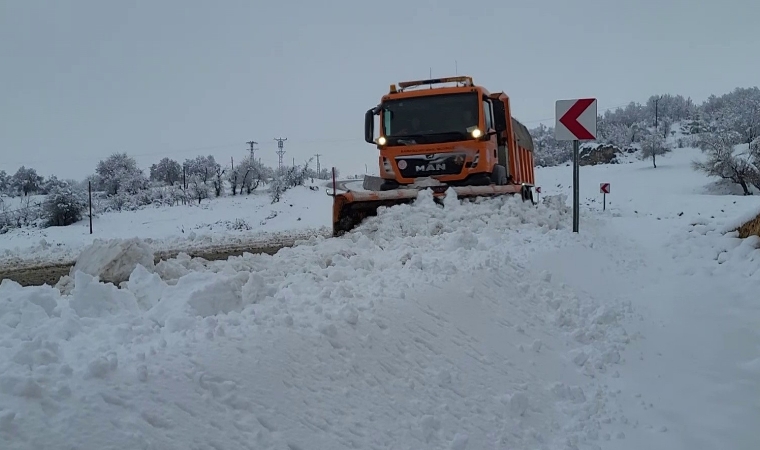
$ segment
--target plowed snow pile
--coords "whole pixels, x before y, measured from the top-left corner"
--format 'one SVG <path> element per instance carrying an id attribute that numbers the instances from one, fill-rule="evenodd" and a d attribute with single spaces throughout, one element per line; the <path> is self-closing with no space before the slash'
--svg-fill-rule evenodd
<path id="1" fill-rule="evenodd" d="M 356 231 L 340 239 L 317 238 L 273 255 L 246 255 L 215 262 L 179 258 L 157 264 L 152 272 L 139 265 L 121 289 L 79 272 L 70 296 L 49 287 L 22 288 L 6 280 L 0 287 L 0 449 L 273 449 L 302 450 L 363 448 L 370 449 L 528 449 L 581 448 L 624 437 L 625 427 L 614 405 L 615 394 L 597 380 L 602 373 L 614 374 L 628 337 L 618 322 L 628 312 L 609 297 L 602 306 L 575 294 L 547 274 L 533 272 L 521 264 L 530 254 L 573 245 L 592 246 L 591 239 L 568 231 L 571 217 L 562 199 L 535 207 L 510 197 L 462 205 L 449 201 L 443 210 L 428 195 L 413 205 L 386 210 Z"/>

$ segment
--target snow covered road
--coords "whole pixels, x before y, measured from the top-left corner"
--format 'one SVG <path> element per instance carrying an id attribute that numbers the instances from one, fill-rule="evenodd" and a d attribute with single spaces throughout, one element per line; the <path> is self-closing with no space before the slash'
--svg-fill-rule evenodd
<path id="1" fill-rule="evenodd" d="M 616 320 L 626 313 L 621 306 L 581 297 L 521 263 L 526 255 L 575 243 L 580 238 L 567 231 L 568 215 L 565 205 L 532 207 L 512 198 L 441 210 L 429 199 L 413 207 L 397 208 L 367 223 L 362 232 L 343 239 L 313 239 L 313 243 L 283 250 L 276 255 L 249 255 L 203 265 L 192 260 L 175 260 L 156 266 L 157 275 L 138 269 L 124 291 L 95 282 L 81 274 L 70 297 L 48 287 L 20 288 L 6 281 L 0 289 L 2 344 L 0 375 L 0 434 L 5 449 L 61 444 L 103 448 L 494 448 L 561 448 L 568 442 L 594 442 L 604 436 L 603 419 L 611 414 L 608 390 L 588 373 L 606 373 L 619 359 L 627 338 Z M 472 221 L 473 207 L 481 218 Z"/>
<path id="2" fill-rule="evenodd" d="M 760 419 L 760 330 L 760 304 L 752 291 L 757 292 L 758 282 L 729 270 L 719 270 L 716 260 L 695 261 L 676 256 L 684 247 L 698 245 L 709 248 L 711 243 L 702 235 L 703 243 L 676 239 L 683 229 L 667 222 L 643 219 L 626 223 L 618 219 L 609 219 L 607 230 L 599 229 L 593 233 L 635 236 L 627 241 L 621 237 L 614 253 L 606 246 L 568 248 L 536 257 L 536 268 L 549 270 L 572 287 L 599 299 L 610 298 L 630 303 L 636 314 L 634 319 L 621 322 L 634 340 L 623 354 L 624 362 L 608 385 L 612 391 L 620 390 L 621 422 L 634 426 L 624 431 L 626 439 L 602 447 L 614 449 L 662 448 L 692 450 L 723 448 L 747 450 L 756 448 L 760 435 L 756 425 Z M 565 263 L 571 258 L 575 259 L 575 265 Z"/>
<path id="3" fill-rule="evenodd" d="M 515 198 L 491 199 L 464 205 L 449 201 L 442 210 L 425 193 L 419 202 L 386 210 L 340 239 L 315 238 L 272 255 L 245 255 L 211 263 L 182 257 L 158 263 L 153 274 L 139 266 L 121 290 L 80 274 L 70 295 L 49 287 L 22 288 L 7 280 L 0 285 L 0 448 L 280 449 L 287 450 L 364 448 L 369 449 L 751 449 L 760 441 L 760 339 L 757 294 L 760 281 L 760 256 L 756 239 L 739 240 L 723 234 L 727 224 L 710 217 L 716 210 L 738 208 L 735 203 L 716 207 L 704 198 L 654 207 L 618 196 L 605 213 L 586 208 L 578 235 L 571 232 L 571 215 L 562 196 L 534 207 Z M 641 171 L 630 182 L 638 197 Z"/>

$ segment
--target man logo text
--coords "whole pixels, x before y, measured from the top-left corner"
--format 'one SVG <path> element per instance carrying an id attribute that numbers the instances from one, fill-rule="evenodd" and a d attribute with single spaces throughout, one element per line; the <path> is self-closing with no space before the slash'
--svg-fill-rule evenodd
<path id="1" fill-rule="evenodd" d="M 446 167 L 445 163 L 437 163 L 435 164 L 429 164 L 425 165 L 415 166 L 415 171 L 417 172 L 438 171 L 442 171 L 446 169 Z"/>

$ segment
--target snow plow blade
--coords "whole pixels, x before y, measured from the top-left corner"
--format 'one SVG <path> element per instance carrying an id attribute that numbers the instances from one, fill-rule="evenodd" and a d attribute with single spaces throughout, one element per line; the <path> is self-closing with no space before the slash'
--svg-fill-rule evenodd
<path id="1" fill-rule="evenodd" d="M 415 200 L 422 188 L 407 189 L 401 188 L 387 191 L 350 191 L 333 195 L 334 200 L 333 209 L 333 236 L 339 236 L 350 231 L 362 222 L 367 217 L 376 216 L 378 208 L 382 206 L 388 207 L 401 204 L 410 203 Z M 529 187 L 520 185 L 488 185 L 486 186 L 450 186 L 456 193 L 458 199 L 480 197 L 521 194 L 524 201 L 531 197 Z M 434 197 L 443 199 L 449 186 L 435 186 L 423 188 L 432 190 Z"/>

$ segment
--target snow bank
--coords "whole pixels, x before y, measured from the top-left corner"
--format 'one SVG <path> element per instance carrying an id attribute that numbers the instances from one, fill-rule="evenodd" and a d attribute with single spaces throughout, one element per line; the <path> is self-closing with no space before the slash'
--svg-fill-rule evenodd
<path id="1" fill-rule="evenodd" d="M 747 209 L 747 211 L 742 214 L 737 216 L 730 220 L 723 222 L 719 230 L 726 234 L 735 232 L 739 228 L 760 216 L 760 206 L 755 208 Z"/>
<path id="2" fill-rule="evenodd" d="M 77 258 L 75 265 L 71 268 L 69 276 L 74 277 L 77 272 L 82 272 L 98 278 L 103 281 L 118 284 L 129 279 L 130 275 L 138 265 L 150 270 L 154 269 L 154 251 L 144 240 L 137 238 L 129 239 L 115 239 L 107 240 L 97 239 L 83 250 Z"/>
<path id="3" fill-rule="evenodd" d="M 267 193 L 222 197 L 186 205 L 149 207 L 140 210 L 104 213 L 93 219 L 94 234 L 89 234 L 89 224 L 87 220 L 65 227 L 14 229 L 3 235 L 0 241 L 0 267 L 11 266 L 15 268 L 56 263 L 70 263 L 87 246 L 97 239 L 128 239 L 136 237 L 146 240 L 156 252 L 196 251 L 225 246 L 244 245 L 251 242 L 280 241 L 319 234 L 327 234 L 331 227 L 331 210 L 332 200 L 323 190 L 311 190 L 319 184 L 293 187 L 285 192 L 279 202 L 272 204 Z"/>
<path id="4" fill-rule="evenodd" d="M 760 214 L 760 210 L 754 209 L 748 209 L 745 213 L 726 218 L 708 217 L 701 216 L 695 219 L 687 226 L 679 227 L 679 234 L 685 235 L 683 239 L 670 240 L 665 246 L 672 251 L 674 258 L 682 260 L 692 260 L 689 264 L 682 266 L 683 272 L 689 275 L 698 274 L 709 275 L 736 274 L 760 280 L 760 237 L 752 236 L 742 239 L 738 237 L 737 228 Z"/>
<path id="5" fill-rule="evenodd" d="M 534 206 L 511 197 L 463 204 L 449 198 L 441 209 L 425 193 L 416 204 L 381 210 L 378 216 L 340 239 L 316 238 L 272 256 L 247 254 L 224 261 L 205 262 L 183 257 L 158 263 L 154 274 L 139 264 L 121 290 L 78 271 L 70 296 L 50 287 L 22 287 L 6 279 L 0 286 L 0 447 L 9 449 L 55 447 L 108 448 L 249 448 L 263 449 L 416 448 L 550 448 L 583 445 L 611 438 L 606 426 L 624 426 L 610 403 L 616 395 L 595 379 L 622 362 L 621 352 L 629 339 L 617 322 L 629 312 L 608 299 L 601 307 L 587 296 L 579 296 L 546 273 L 533 272 L 524 264 L 528 255 L 570 245 L 592 245 L 590 238 L 569 233 L 569 212 L 562 201 Z"/>

